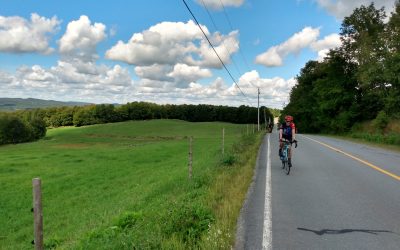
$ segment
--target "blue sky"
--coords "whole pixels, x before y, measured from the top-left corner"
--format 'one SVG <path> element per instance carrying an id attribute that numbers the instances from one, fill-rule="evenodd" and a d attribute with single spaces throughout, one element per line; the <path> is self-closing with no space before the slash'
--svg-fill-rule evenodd
<path id="1" fill-rule="evenodd" d="M 321 59 L 329 49 L 340 45 L 339 33 L 342 18 L 350 13 L 357 6 L 370 3 L 364 0 L 349 1 L 341 0 L 272 0 L 268 1 L 252 0 L 222 0 L 226 13 L 221 8 L 221 0 L 185 0 L 219 52 L 222 59 L 247 97 L 242 96 L 227 73 L 221 66 L 182 1 L 149 0 L 145 1 L 100 1 L 0 0 L 1 5 L 0 14 L 0 97 L 29 97 L 58 100 L 81 101 L 100 103 L 124 103 L 130 101 L 147 101 L 161 103 L 205 103 L 229 105 L 256 105 L 256 86 L 261 88 L 261 104 L 271 107 L 280 107 L 286 101 L 291 88 L 296 84 L 295 77 L 307 61 Z M 379 0 L 374 4 L 390 9 L 395 0 Z M 207 13 L 205 4 L 215 22 L 216 28 Z"/>

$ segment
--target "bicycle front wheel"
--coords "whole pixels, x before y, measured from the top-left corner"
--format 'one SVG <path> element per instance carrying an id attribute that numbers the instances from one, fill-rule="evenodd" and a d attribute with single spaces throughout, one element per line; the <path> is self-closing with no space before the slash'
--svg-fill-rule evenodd
<path id="1" fill-rule="evenodd" d="M 290 166 L 288 162 L 286 162 L 285 166 L 286 164 L 285 168 L 287 168 L 285 170 L 287 175 L 289 175 L 290 171 Z"/>

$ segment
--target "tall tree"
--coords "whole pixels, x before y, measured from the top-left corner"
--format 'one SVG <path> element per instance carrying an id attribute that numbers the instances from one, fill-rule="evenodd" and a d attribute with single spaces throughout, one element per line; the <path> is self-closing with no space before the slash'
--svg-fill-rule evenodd
<path id="1" fill-rule="evenodd" d="M 356 63 L 358 67 L 355 73 L 357 77 L 357 83 L 359 91 L 359 97 L 363 107 L 370 107 L 366 113 L 364 119 L 370 119 L 375 117 L 378 112 L 384 107 L 383 99 L 387 97 L 388 91 L 383 75 L 384 67 L 384 62 L 387 52 L 384 33 L 385 29 L 385 25 L 384 21 L 386 17 L 384 9 L 376 9 L 373 2 L 368 6 L 363 6 L 356 8 L 350 16 L 344 18 L 341 29 L 341 33 L 342 45 L 341 49 L 343 55 L 345 55 L 348 63 Z"/>
<path id="2" fill-rule="evenodd" d="M 384 76 L 386 81 L 386 85 L 390 90 L 388 95 L 385 101 L 385 111 L 389 114 L 396 115 L 400 118 L 400 3 L 398 0 L 396 3 L 395 10 L 392 14 L 388 23 L 385 37 L 387 41 L 388 49 L 388 55 L 385 61 L 385 69 Z"/>

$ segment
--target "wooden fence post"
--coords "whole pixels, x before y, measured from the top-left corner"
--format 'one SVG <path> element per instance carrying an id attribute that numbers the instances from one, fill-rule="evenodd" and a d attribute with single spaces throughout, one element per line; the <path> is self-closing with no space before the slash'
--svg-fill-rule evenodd
<path id="1" fill-rule="evenodd" d="M 189 157 L 188 172 L 189 172 L 188 175 L 189 179 L 192 179 L 192 162 L 193 158 L 192 147 L 192 142 L 193 138 L 192 135 L 189 139 Z"/>
<path id="2" fill-rule="evenodd" d="M 225 130 L 223 127 L 222 132 L 222 156 L 224 156 L 224 140 L 225 134 Z"/>
<path id="3" fill-rule="evenodd" d="M 34 240 L 35 250 L 43 250 L 43 222 L 42 203 L 41 186 L 41 182 L 40 178 L 35 178 L 32 180 L 33 190 L 33 202 L 34 224 Z"/>

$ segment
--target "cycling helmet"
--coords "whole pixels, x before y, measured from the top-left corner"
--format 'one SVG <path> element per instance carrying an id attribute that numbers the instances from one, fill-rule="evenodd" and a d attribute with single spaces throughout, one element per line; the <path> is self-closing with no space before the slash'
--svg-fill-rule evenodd
<path id="1" fill-rule="evenodd" d="M 285 117 L 285 121 L 293 122 L 291 121 L 293 121 L 293 117 L 289 115 L 286 115 Z"/>

